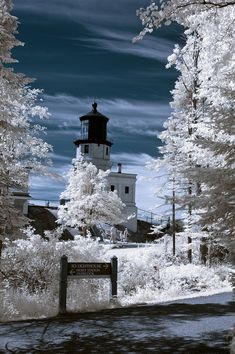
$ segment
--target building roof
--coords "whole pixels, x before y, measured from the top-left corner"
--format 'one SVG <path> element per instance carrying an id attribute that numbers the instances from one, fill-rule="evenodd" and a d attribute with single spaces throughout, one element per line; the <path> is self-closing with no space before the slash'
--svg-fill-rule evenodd
<path id="1" fill-rule="evenodd" d="M 98 104 L 95 101 L 92 105 L 92 111 L 91 111 L 84 115 L 80 117 L 80 120 L 85 120 L 89 118 L 90 117 L 100 117 L 105 118 L 108 122 L 109 118 L 99 112 L 97 109 Z"/>
<path id="2" fill-rule="evenodd" d="M 109 176 L 113 176 L 117 177 L 115 176 L 122 177 L 120 176 L 125 177 L 132 177 L 132 178 L 137 176 L 137 174 L 129 173 L 122 172 L 120 173 L 115 171 L 111 171 L 109 174 Z"/>
<path id="3" fill-rule="evenodd" d="M 26 198 L 27 199 L 31 198 L 31 197 L 27 191 L 23 192 L 25 191 L 13 191 L 12 193 L 14 197 L 22 198 Z"/>

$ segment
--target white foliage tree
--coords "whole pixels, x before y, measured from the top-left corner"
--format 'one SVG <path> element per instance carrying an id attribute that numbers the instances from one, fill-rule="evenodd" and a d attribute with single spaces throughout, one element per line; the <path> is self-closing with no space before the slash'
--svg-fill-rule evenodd
<path id="1" fill-rule="evenodd" d="M 124 213 L 125 203 L 124 205 L 115 191 L 113 192 L 108 190 L 107 182 L 107 178 L 109 171 L 98 170 L 96 166 L 88 162 L 81 156 L 73 161 L 73 166 L 69 173 L 69 181 L 66 190 L 61 194 L 60 198 L 66 200 L 65 205 L 60 205 L 58 211 L 58 222 L 65 226 L 80 228 L 87 230 L 92 226 L 98 223 L 107 223 L 111 225 L 121 224 L 125 220 Z"/>
<path id="2" fill-rule="evenodd" d="M 167 163 L 173 176 L 178 175 L 183 180 L 184 188 L 190 190 L 181 201 L 182 205 L 188 204 L 190 208 L 194 207 L 200 217 L 200 224 L 205 227 L 216 237 L 229 237 L 230 243 L 234 244 L 234 158 L 235 154 L 234 143 L 234 116 L 235 62 L 234 58 L 235 32 L 235 4 L 233 0 L 197 0 L 168 0 L 160 2 L 160 6 L 153 2 L 145 9 L 139 9 L 138 14 L 145 28 L 136 39 L 139 39 L 164 24 L 168 26 L 172 20 L 185 27 L 185 46 L 181 49 L 178 45 L 170 57 L 168 66 L 174 65 L 180 74 L 173 91 L 172 116 L 165 125 L 167 130 L 162 134 L 162 138 L 166 144 L 162 150 L 164 154 L 163 163 Z"/>
<path id="3" fill-rule="evenodd" d="M 15 38 L 15 34 L 17 34 L 17 18 L 11 15 L 12 5 L 12 0 L 0 0 L 0 37 L 1 41 L 0 60 L 0 100 L 1 104 L 0 113 L 0 205 L 1 209 L 0 222 L 0 235 L 4 236 L 12 234 L 18 230 L 23 225 L 25 221 L 15 208 L 12 196 L 12 190 L 25 190 L 28 186 L 28 179 L 30 171 L 46 173 L 46 166 L 49 161 L 47 155 L 52 148 L 37 135 L 44 130 L 36 121 L 35 118 L 43 119 L 48 116 L 47 109 L 37 104 L 38 99 L 41 91 L 36 89 L 31 89 L 29 85 L 32 80 L 28 79 L 22 74 L 18 74 L 8 65 L 18 61 L 12 58 L 11 50 L 16 46 L 24 45 Z"/>
<path id="4" fill-rule="evenodd" d="M 134 40 L 141 39 L 148 33 L 152 33 L 154 29 L 159 28 L 163 25 L 170 25 L 172 21 L 178 23 L 186 28 L 190 28 L 190 23 L 192 18 L 197 16 L 203 13 L 207 13 L 211 11 L 216 11 L 224 8 L 228 8 L 228 11 L 233 11 L 234 4 L 234 0 L 160 0 L 158 4 L 155 1 L 151 0 L 150 5 L 145 8 L 141 8 L 137 10 L 137 14 L 141 20 L 144 28 L 140 33 Z"/>

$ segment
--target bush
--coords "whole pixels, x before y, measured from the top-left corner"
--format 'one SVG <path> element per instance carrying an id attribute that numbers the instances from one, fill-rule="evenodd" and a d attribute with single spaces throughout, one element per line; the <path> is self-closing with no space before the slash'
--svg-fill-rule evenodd
<path id="1" fill-rule="evenodd" d="M 94 262 L 104 260 L 104 251 L 97 241 L 79 236 L 75 236 L 74 241 L 59 241 L 61 230 L 46 233 L 47 240 L 34 233 L 33 229 L 26 229 L 26 239 L 21 239 L 6 243 L 2 253 L 0 273 L 0 282 L 1 286 L 0 299 L 3 305 L 0 310 L 0 318 L 14 318 L 23 314 L 27 317 L 36 312 L 46 316 L 56 313 L 58 308 L 59 274 L 60 262 L 61 256 L 65 254 L 70 262 Z M 97 293 L 103 293 L 108 286 L 103 282 L 88 280 L 78 280 L 82 287 L 77 285 L 78 281 L 69 281 L 68 292 L 68 305 L 72 300 L 72 307 L 76 306 L 82 309 L 91 306 L 97 298 Z M 75 301 L 79 299 L 79 306 Z M 29 308 L 26 307 L 29 303 Z"/>
<path id="2" fill-rule="evenodd" d="M 92 239 L 79 236 L 75 236 L 74 241 L 59 241 L 61 230 L 46 233 L 46 239 L 34 233 L 32 229 L 26 229 L 26 239 L 6 243 L 2 253 L 0 273 L 0 320 L 46 317 L 56 315 L 58 310 L 59 274 L 61 256 L 65 254 L 70 262 L 104 262 L 109 261 L 112 252 Z M 229 270 L 226 266 L 208 267 L 197 264 L 183 264 L 185 258 L 180 254 L 179 258 L 170 256 L 171 246 L 167 252 L 164 244 L 160 243 L 153 247 L 141 248 L 130 251 L 124 250 L 119 250 L 118 259 L 118 296 L 120 305 L 132 304 L 149 301 L 164 301 L 198 292 L 202 290 L 207 291 L 229 287 Z M 109 306 L 110 279 L 68 279 L 67 306 L 68 311 L 84 311 L 101 309 Z"/>

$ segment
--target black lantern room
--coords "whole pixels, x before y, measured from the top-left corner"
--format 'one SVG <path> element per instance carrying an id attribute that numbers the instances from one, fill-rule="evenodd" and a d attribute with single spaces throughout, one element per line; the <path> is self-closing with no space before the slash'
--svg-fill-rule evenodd
<path id="1" fill-rule="evenodd" d="M 109 120 L 109 118 L 108 118 L 97 111 L 97 104 L 95 101 L 92 105 L 92 111 L 83 116 L 80 117 L 81 125 L 81 138 L 75 141 L 74 144 L 77 146 L 88 143 L 104 144 L 108 146 L 112 146 L 111 142 L 107 140 L 107 124 Z"/>

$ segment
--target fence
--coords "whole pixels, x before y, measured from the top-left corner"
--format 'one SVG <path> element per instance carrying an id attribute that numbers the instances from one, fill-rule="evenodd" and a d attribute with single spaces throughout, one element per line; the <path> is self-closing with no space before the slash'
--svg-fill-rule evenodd
<path id="1" fill-rule="evenodd" d="M 58 200 L 39 199 L 34 198 L 30 198 L 28 201 L 28 205 L 31 206 L 44 206 L 50 208 L 58 208 L 58 207 L 60 203 L 60 201 Z"/>
<path id="2" fill-rule="evenodd" d="M 163 216 L 159 214 L 158 214 L 148 211 L 138 208 L 137 211 L 137 219 L 140 220 L 145 221 L 153 225 L 161 225 L 166 223 L 169 222 L 169 217 L 167 216 Z"/>

